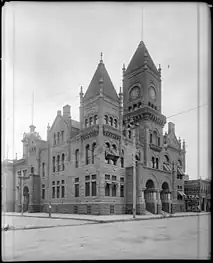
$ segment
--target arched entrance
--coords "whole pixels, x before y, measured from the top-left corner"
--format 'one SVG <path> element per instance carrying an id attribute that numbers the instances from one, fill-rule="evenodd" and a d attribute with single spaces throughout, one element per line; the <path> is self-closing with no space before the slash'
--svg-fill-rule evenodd
<path id="1" fill-rule="evenodd" d="M 153 180 L 149 179 L 146 183 L 145 188 L 146 186 L 146 188 L 144 192 L 144 197 L 146 205 L 146 210 L 152 213 L 156 213 L 155 202 L 154 202 L 156 198 L 155 186 Z"/>
<path id="2" fill-rule="evenodd" d="M 29 199 L 29 189 L 26 185 L 23 190 L 23 198 L 24 196 L 23 200 L 24 198 L 23 203 L 23 212 L 24 212 L 28 211 Z"/>
<path id="3" fill-rule="evenodd" d="M 162 189 L 160 193 L 160 197 L 162 205 L 162 210 L 166 212 L 170 213 L 171 208 L 170 205 L 171 207 L 170 193 L 169 186 L 167 182 L 164 182 L 162 185 Z"/>

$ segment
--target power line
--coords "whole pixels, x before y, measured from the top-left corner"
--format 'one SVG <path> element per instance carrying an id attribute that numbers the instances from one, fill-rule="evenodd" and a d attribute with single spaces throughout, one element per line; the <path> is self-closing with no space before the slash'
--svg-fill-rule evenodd
<path id="1" fill-rule="evenodd" d="M 190 111 L 194 110 L 201 107 L 208 105 L 207 103 L 202 105 L 201 105 L 194 108 L 189 109 L 185 111 L 183 111 L 173 115 L 167 117 L 167 119 L 181 114 L 186 113 Z"/>

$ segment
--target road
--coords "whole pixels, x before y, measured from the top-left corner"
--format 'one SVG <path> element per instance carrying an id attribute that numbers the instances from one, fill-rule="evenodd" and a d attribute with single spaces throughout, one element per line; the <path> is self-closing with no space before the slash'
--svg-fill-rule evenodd
<path id="1" fill-rule="evenodd" d="M 81 260 L 114 259 L 207 259 L 209 255 L 210 245 L 210 216 L 206 215 L 201 216 L 185 217 L 128 222 L 120 222 L 96 224 L 84 224 L 80 221 L 74 225 L 68 226 L 27 230 L 20 230 L 3 232 L 2 252 L 3 260 L 13 260 L 17 261 L 34 260 Z"/>

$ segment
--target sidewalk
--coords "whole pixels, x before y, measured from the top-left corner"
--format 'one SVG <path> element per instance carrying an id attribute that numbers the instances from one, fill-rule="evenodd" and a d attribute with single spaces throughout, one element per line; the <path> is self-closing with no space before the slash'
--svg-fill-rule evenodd
<path id="1" fill-rule="evenodd" d="M 134 218 L 133 219 L 133 215 L 129 214 L 113 215 L 98 215 L 78 214 L 66 214 L 52 213 L 51 215 L 51 219 L 64 219 L 90 221 L 101 223 L 119 222 L 126 221 L 145 220 L 154 219 L 173 218 L 177 217 L 196 216 L 207 215 L 211 213 L 207 212 L 180 212 L 180 213 L 161 215 L 163 214 L 158 214 L 138 215 Z M 50 219 L 48 214 L 46 213 L 24 213 L 23 216 L 26 217 L 44 218 L 48 218 Z M 20 216 L 22 217 L 21 213 L 11 212 L 5 212 L 7 213 L 2 213 L 2 216 Z"/>

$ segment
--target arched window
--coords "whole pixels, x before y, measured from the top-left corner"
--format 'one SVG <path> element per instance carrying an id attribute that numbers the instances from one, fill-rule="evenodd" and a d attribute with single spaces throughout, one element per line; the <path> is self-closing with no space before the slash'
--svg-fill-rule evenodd
<path id="1" fill-rule="evenodd" d="M 106 114 L 104 117 L 105 124 L 108 124 L 108 116 Z"/>
<path id="2" fill-rule="evenodd" d="M 31 172 L 33 175 L 34 171 L 34 167 L 31 167 Z"/>
<path id="3" fill-rule="evenodd" d="M 151 104 L 152 103 L 148 102 L 148 106 L 151 106 Z"/>
<path id="4" fill-rule="evenodd" d="M 58 155 L 57 158 L 57 171 L 60 171 L 60 155 Z"/>
<path id="5" fill-rule="evenodd" d="M 45 174 L 45 163 L 43 161 L 42 166 L 42 175 L 44 178 Z"/>
<path id="6" fill-rule="evenodd" d="M 159 169 L 159 160 L 160 159 L 156 158 L 156 169 Z"/>
<path id="7" fill-rule="evenodd" d="M 118 125 L 117 119 L 114 119 L 114 125 L 116 129 Z"/>
<path id="8" fill-rule="evenodd" d="M 150 133 L 150 142 L 152 145 L 152 133 Z"/>
<path id="9" fill-rule="evenodd" d="M 88 119 L 85 119 L 85 128 L 89 127 L 88 126 Z"/>
<path id="10" fill-rule="evenodd" d="M 121 155 L 121 167 L 124 167 L 124 150 L 122 148 Z"/>
<path id="11" fill-rule="evenodd" d="M 142 104 L 140 101 L 138 104 L 138 108 L 141 108 Z"/>
<path id="12" fill-rule="evenodd" d="M 61 139 L 63 143 L 64 141 L 64 131 L 62 129 L 61 134 Z"/>
<path id="13" fill-rule="evenodd" d="M 55 156 L 53 156 L 53 173 L 55 173 Z"/>
<path id="14" fill-rule="evenodd" d="M 156 158 L 152 157 L 152 168 L 155 168 L 155 159 Z"/>
<path id="15" fill-rule="evenodd" d="M 62 171 L 64 171 L 64 166 L 65 154 L 63 152 L 62 157 Z"/>
<path id="16" fill-rule="evenodd" d="M 92 126 L 93 124 L 93 118 L 91 116 L 89 119 L 89 126 Z"/>
<path id="17" fill-rule="evenodd" d="M 128 130 L 128 137 L 130 140 L 132 136 L 131 131 L 132 130 Z"/>
<path id="18" fill-rule="evenodd" d="M 132 110 L 132 107 L 131 106 L 128 108 L 129 112 L 133 111 Z"/>
<path id="19" fill-rule="evenodd" d="M 169 157 L 166 155 L 164 155 L 164 162 L 168 164 L 169 162 Z"/>
<path id="20" fill-rule="evenodd" d="M 92 164 L 94 164 L 95 154 L 94 156 L 96 145 L 96 143 L 93 143 L 92 148 Z"/>
<path id="21" fill-rule="evenodd" d="M 107 141 L 105 144 L 106 151 L 105 152 L 105 163 L 109 164 L 110 162 L 110 161 L 107 157 L 108 150 L 110 149 L 110 145 Z"/>
<path id="22" fill-rule="evenodd" d="M 94 115 L 94 125 L 98 124 L 97 123 L 98 117 L 97 115 Z"/>
<path id="23" fill-rule="evenodd" d="M 79 166 L 79 149 L 76 149 L 75 152 L 75 167 L 78 168 Z"/>
<path id="24" fill-rule="evenodd" d="M 137 108 L 137 104 L 134 104 L 133 106 L 133 110 L 136 110 Z"/>
<path id="25" fill-rule="evenodd" d="M 157 132 L 156 131 L 153 131 L 153 144 L 157 145 L 157 137 L 158 139 Z"/>
<path id="26" fill-rule="evenodd" d="M 56 134 L 54 132 L 54 145 L 56 145 Z"/>
<path id="27" fill-rule="evenodd" d="M 160 137 L 156 138 L 158 139 L 158 146 L 160 146 Z"/>
<path id="28" fill-rule="evenodd" d="M 113 144 L 112 147 L 114 154 L 118 153 L 117 152 L 117 148 L 115 144 Z M 114 165 L 116 165 L 117 160 L 115 159 L 112 160 Z"/>
<path id="29" fill-rule="evenodd" d="M 90 148 L 89 150 L 90 146 L 88 145 L 86 145 L 86 165 L 89 164 L 89 152 Z"/>
<path id="30" fill-rule="evenodd" d="M 58 132 L 57 135 L 57 142 L 59 145 L 60 141 L 60 132 Z"/>
<path id="31" fill-rule="evenodd" d="M 113 126 L 113 118 L 111 117 L 110 116 L 109 121 L 111 126 Z"/>

